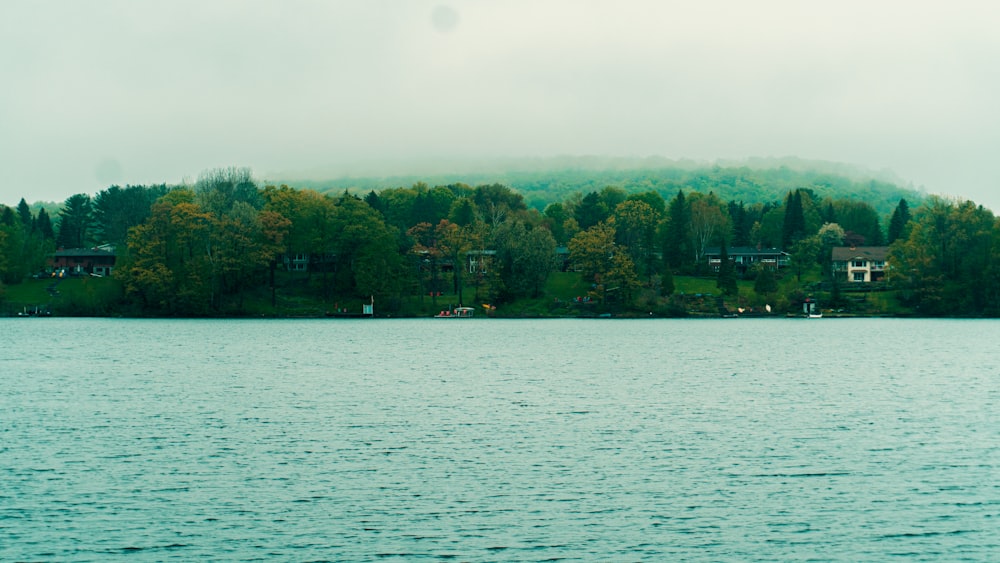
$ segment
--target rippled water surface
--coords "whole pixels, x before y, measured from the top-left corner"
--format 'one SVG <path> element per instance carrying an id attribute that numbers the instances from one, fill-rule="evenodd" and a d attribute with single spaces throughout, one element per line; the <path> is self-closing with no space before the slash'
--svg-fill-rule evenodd
<path id="1" fill-rule="evenodd" d="M 1000 559 L 1000 323 L 993 321 L 859 320 L 353 320 L 205 321 L 0 318 L 0 560 L 118 560 L 564 560 L 847 561 Z"/>

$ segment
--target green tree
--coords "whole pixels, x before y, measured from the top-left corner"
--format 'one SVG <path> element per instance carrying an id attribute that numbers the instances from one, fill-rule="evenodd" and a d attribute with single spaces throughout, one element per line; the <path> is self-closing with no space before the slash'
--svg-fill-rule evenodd
<path id="1" fill-rule="evenodd" d="M 907 201 L 904 199 L 900 199 L 891 216 L 888 230 L 887 243 L 890 244 L 903 237 L 907 225 L 912 218 Z"/>
<path id="2" fill-rule="evenodd" d="M 152 204 L 169 190 L 165 185 L 149 186 L 128 186 L 124 188 L 112 186 L 98 193 L 93 200 L 93 211 L 95 238 L 100 242 L 122 246 L 126 241 L 129 229 L 143 222 L 149 217 Z"/>
<path id="3" fill-rule="evenodd" d="M 884 242 L 884 237 L 881 228 L 878 214 L 871 205 L 863 201 L 845 200 L 839 200 L 834 203 L 837 210 L 838 222 L 848 235 L 848 239 L 853 232 L 856 236 L 853 241 L 856 245 L 881 246 Z"/>
<path id="4" fill-rule="evenodd" d="M 769 266 L 759 265 L 754 267 L 756 272 L 754 283 L 754 291 L 758 296 L 765 297 L 770 295 L 776 292 L 778 288 L 777 280 L 773 271 Z"/>
<path id="5" fill-rule="evenodd" d="M 497 252 L 495 265 L 500 275 L 502 289 L 501 302 L 520 297 L 536 297 L 540 296 L 546 280 L 555 267 L 555 240 L 546 228 L 528 228 L 522 221 L 508 221 L 498 227 L 494 235 L 495 247 Z"/>
<path id="6" fill-rule="evenodd" d="M 84 248 L 90 245 L 90 231 L 92 223 L 92 209 L 91 198 L 85 194 L 76 194 L 67 199 L 59 213 L 60 220 L 58 229 L 57 246 L 63 248 Z"/>
<path id="7" fill-rule="evenodd" d="M 610 212 L 606 203 L 597 192 L 590 192 L 581 200 L 580 204 L 575 207 L 574 216 L 581 230 L 586 230 L 609 218 Z"/>
<path id="8" fill-rule="evenodd" d="M 694 255 L 690 241 L 689 233 L 691 229 L 691 211 L 687 204 L 683 191 L 679 189 L 677 194 L 670 202 L 667 213 L 667 220 L 663 229 L 663 255 L 667 267 L 676 270 L 692 262 Z"/>
<path id="9" fill-rule="evenodd" d="M 654 275 L 655 250 L 654 245 L 657 221 L 657 216 L 653 208 L 643 201 L 639 200 L 626 200 L 619 204 L 615 209 L 613 217 L 617 241 L 631 257 L 634 264 L 638 264 L 646 275 L 650 276 Z"/>
<path id="10" fill-rule="evenodd" d="M 723 203 L 712 193 L 707 195 L 695 194 L 690 199 L 690 231 L 691 245 L 694 250 L 694 258 L 696 267 L 700 267 L 707 248 L 717 243 L 727 236 L 730 228 L 728 217 Z"/>
<path id="11" fill-rule="evenodd" d="M 822 247 L 822 243 L 818 234 L 813 236 L 802 238 L 795 242 L 791 249 L 790 256 L 791 267 L 795 274 L 798 281 L 801 281 L 802 275 L 815 266 Z"/>
<path id="12" fill-rule="evenodd" d="M 615 253 L 615 230 L 613 226 L 607 223 L 600 223 L 588 229 L 581 231 L 569 241 L 568 247 L 572 264 L 581 271 L 584 279 L 590 281 L 595 282 L 611 269 L 613 257 Z"/>
<path id="13" fill-rule="evenodd" d="M 782 247 L 786 249 L 790 249 L 794 243 L 806 235 L 806 225 L 802 199 L 802 192 L 798 189 L 793 192 L 789 192 L 785 202 L 785 211 L 782 229 Z"/>
<path id="14" fill-rule="evenodd" d="M 43 239 L 54 241 L 55 237 L 55 232 L 50 217 L 44 208 L 40 208 L 37 217 L 37 229 Z"/>
<path id="15" fill-rule="evenodd" d="M 478 220 L 480 213 L 475 203 L 471 197 L 463 197 L 455 200 L 452 204 L 448 214 L 448 221 L 461 227 L 466 227 L 473 224 Z"/>
<path id="16" fill-rule="evenodd" d="M 113 275 L 123 283 L 126 298 L 135 300 L 142 311 L 153 314 L 196 316 L 210 314 L 213 308 L 212 265 L 210 260 L 212 216 L 202 210 L 195 202 L 195 193 L 187 189 L 179 189 L 166 194 L 152 206 L 150 218 L 130 231 L 128 250 Z"/>
<path id="17" fill-rule="evenodd" d="M 720 264 L 717 276 L 716 286 L 726 295 L 737 295 L 739 290 L 736 277 L 735 264 L 729 259 L 727 247 L 725 239 L 723 239 L 720 249 Z"/>
<path id="18" fill-rule="evenodd" d="M 26 232 L 30 232 L 33 227 L 34 218 L 28 205 L 24 198 L 21 198 L 17 207 L 17 213 L 20 219 L 22 225 Z"/>
<path id="19" fill-rule="evenodd" d="M 200 207 L 206 211 L 220 217 L 232 208 L 235 203 L 240 202 L 246 203 L 255 209 L 260 209 L 264 204 L 264 199 L 250 169 L 237 167 L 228 167 L 209 170 L 201 174 L 195 186 L 195 190 Z"/>

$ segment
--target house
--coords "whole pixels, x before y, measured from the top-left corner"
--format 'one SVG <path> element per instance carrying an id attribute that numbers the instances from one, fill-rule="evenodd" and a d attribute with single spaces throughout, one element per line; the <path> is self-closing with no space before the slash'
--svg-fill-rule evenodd
<path id="1" fill-rule="evenodd" d="M 58 249 L 50 259 L 49 264 L 53 272 L 63 272 L 73 275 L 85 275 L 106 276 L 111 274 L 116 262 L 116 257 L 112 246 L 103 246 L 92 248 Z"/>
<path id="2" fill-rule="evenodd" d="M 482 273 L 486 273 L 488 270 L 497 253 L 496 250 L 470 250 L 465 254 L 466 262 L 466 271 L 471 274 Z"/>
<path id="3" fill-rule="evenodd" d="M 789 253 L 776 248 L 738 247 L 727 248 L 727 255 L 734 264 L 739 274 L 744 274 L 756 263 L 775 270 L 789 266 Z M 718 271 L 721 263 L 721 247 L 711 247 L 706 249 L 704 256 L 713 271 Z"/>
<path id="4" fill-rule="evenodd" d="M 870 247 L 858 246 L 851 247 L 833 247 L 832 252 L 832 268 L 834 275 L 839 276 L 841 280 L 852 283 L 881 281 L 884 277 L 888 266 L 887 259 L 889 246 L 874 246 Z"/>
<path id="5" fill-rule="evenodd" d="M 280 261 L 288 272 L 324 271 L 331 271 L 332 265 L 336 259 L 335 253 L 287 253 L 280 256 Z"/>

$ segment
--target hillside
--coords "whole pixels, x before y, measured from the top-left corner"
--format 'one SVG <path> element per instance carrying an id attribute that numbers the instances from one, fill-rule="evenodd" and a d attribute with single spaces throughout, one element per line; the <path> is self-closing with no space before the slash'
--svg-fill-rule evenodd
<path id="1" fill-rule="evenodd" d="M 655 190 L 668 200 L 680 190 L 716 193 L 724 201 L 765 202 L 781 202 L 789 191 L 799 188 L 811 188 L 821 199 L 826 197 L 855 199 L 869 203 L 882 215 L 889 215 L 901 197 L 918 204 L 925 196 L 888 172 L 867 170 L 846 164 L 790 158 L 759 158 L 742 161 L 717 161 L 712 163 L 651 158 L 637 159 L 590 157 L 565 157 L 561 158 L 413 164 L 410 169 L 416 173 L 376 174 L 373 168 L 360 168 L 353 174 L 323 180 L 287 178 L 272 182 L 334 194 L 346 191 L 359 194 L 388 188 L 407 187 L 422 181 L 431 186 L 461 183 L 473 186 L 497 183 L 508 186 L 523 194 L 528 205 L 540 210 L 550 203 L 563 200 L 575 193 L 583 194 L 610 186 L 620 187 L 630 193 Z"/>

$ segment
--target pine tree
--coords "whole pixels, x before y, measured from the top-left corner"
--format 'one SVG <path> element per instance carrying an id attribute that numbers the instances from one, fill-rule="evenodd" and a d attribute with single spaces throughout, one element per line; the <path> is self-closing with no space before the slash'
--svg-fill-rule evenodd
<path id="1" fill-rule="evenodd" d="M 687 204 L 682 190 L 679 190 L 677 195 L 670 203 L 668 209 L 668 221 L 665 232 L 663 254 L 667 268 L 677 268 L 693 259 L 693 254 L 690 248 L 690 240 L 688 235 L 691 222 L 690 210 Z"/>
<path id="2" fill-rule="evenodd" d="M 911 216 L 906 199 L 901 199 L 892 214 L 888 230 L 888 238 L 887 243 L 891 244 L 902 237 L 907 223 L 911 220 Z"/>
<path id="3" fill-rule="evenodd" d="M 24 199 L 22 197 L 17 207 L 17 211 L 26 233 L 31 231 L 33 219 L 30 208 Z"/>
<path id="4" fill-rule="evenodd" d="M 782 231 L 782 240 L 783 248 L 788 249 L 797 241 L 804 236 L 805 230 L 805 220 L 801 194 L 801 190 L 797 190 L 790 192 L 786 200 L 786 205 L 784 221 Z"/>
<path id="5" fill-rule="evenodd" d="M 738 287 L 735 270 L 735 265 L 729 260 L 727 247 L 725 239 L 723 240 L 720 251 L 720 264 L 717 279 L 717 286 L 725 295 L 734 295 L 738 293 Z"/>

